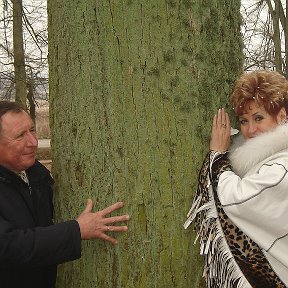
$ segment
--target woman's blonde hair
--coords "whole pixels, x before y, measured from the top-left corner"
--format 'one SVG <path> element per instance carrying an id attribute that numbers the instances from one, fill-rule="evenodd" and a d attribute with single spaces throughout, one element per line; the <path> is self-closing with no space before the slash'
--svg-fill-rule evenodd
<path id="1" fill-rule="evenodd" d="M 234 111 L 237 117 L 243 115 L 246 104 L 251 101 L 255 101 L 259 106 L 263 106 L 268 113 L 273 116 L 276 116 L 282 107 L 284 107 L 288 115 L 288 83 L 285 77 L 279 73 L 274 71 L 258 70 L 253 72 L 243 73 L 241 77 L 236 81 L 232 95 L 232 103 Z"/>

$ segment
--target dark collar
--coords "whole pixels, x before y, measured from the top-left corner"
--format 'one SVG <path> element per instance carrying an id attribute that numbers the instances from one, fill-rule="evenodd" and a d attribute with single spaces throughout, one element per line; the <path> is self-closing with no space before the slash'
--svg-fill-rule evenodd
<path id="1" fill-rule="evenodd" d="M 45 178 L 47 177 L 51 178 L 49 170 L 44 167 L 40 162 L 36 160 L 34 164 L 29 168 L 26 171 L 29 181 L 30 184 L 40 181 Z M 0 181 L 2 182 L 11 183 L 15 181 L 18 181 L 19 179 L 18 175 L 12 171 L 0 165 Z"/>

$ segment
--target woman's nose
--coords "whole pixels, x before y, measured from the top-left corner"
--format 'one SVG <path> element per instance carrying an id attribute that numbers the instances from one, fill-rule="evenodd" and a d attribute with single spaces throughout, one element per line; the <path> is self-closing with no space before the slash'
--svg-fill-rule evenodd
<path id="1" fill-rule="evenodd" d="M 254 137 L 256 133 L 257 129 L 257 125 L 256 125 L 253 123 L 249 123 L 249 125 L 248 129 L 249 135 L 250 137 Z"/>

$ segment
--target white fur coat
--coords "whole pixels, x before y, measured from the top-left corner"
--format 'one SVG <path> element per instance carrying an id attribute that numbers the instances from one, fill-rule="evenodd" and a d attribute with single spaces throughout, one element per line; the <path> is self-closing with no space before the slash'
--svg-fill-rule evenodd
<path id="1" fill-rule="evenodd" d="M 248 139 L 250 140 L 245 140 L 242 135 L 236 137 L 233 144 L 230 149 L 230 154 L 229 158 L 233 167 L 233 170 L 238 176 L 243 177 L 251 169 L 258 165 L 264 161 L 269 157 L 279 152 L 288 148 L 288 124 L 277 126 L 274 130 L 262 134 L 254 138 Z"/>
<path id="2" fill-rule="evenodd" d="M 232 165 L 233 171 L 226 171 L 221 174 L 219 179 L 217 192 L 221 203 L 227 215 L 238 227 L 261 247 L 271 265 L 282 281 L 288 286 L 288 124 L 278 126 L 273 130 L 246 141 L 239 135 L 231 148 L 229 157 Z"/>

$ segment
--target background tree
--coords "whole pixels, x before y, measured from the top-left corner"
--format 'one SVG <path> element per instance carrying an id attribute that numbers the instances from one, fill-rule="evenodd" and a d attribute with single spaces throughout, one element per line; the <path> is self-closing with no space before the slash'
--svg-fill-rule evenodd
<path id="1" fill-rule="evenodd" d="M 50 105 L 52 134 L 53 175 L 56 181 L 56 198 L 55 207 L 58 220 L 74 218 L 82 211 L 89 196 L 95 201 L 97 210 L 118 200 L 123 200 L 127 203 L 123 212 L 131 214 L 128 234 L 118 237 L 120 244 L 115 248 L 100 241 L 83 243 L 83 259 L 61 266 L 57 287 L 203 287 L 201 262 L 198 255 L 199 251 L 193 244 L 192 229 L 184 231 L 183 226 L 196 186 L 197 174 L 208 147 L 212 115 L 221 107 L 227 104 L 232 85 L 242 66 L 242 41 L 240 33 L 240 1 L 225 1 L 221 0 L 197 1 L 152 0 L 126 1 L 88 0 L 76 1 L 48 0 L 49 60 Z"/>
<path id="2" fill-rule="evenodd" d="M 243 17 L 243 28 L 245 48 L 244 51 L 246 57 L 245 64 L 245 70 L 258 69 L 270 69 L 275 70 L 283 74 L 287 77 L 288 73 L 288 26 L 287 15 L 288 1 L 280 0 L 259 0 L 255 1 L 243 1 L 243 7 L 242 11 Z"/>
<path id="3" fill-rule="evenodd" d="M 23 40 L 22 16 L 22 0 L 13 0 L 13 42 L 14 62 L 15 86 L 16 90 L 15 101 L 20 103 L 26 107 L 26 102 L 27 96 L 26 98 L 27 91 L 25 65 L 24 49 Z"/>
<path id="4" fill-rule="evenodd" d="M 0 24 L 1 39 L 0 46 L 0 97 L 3 99 L 13 99 L 26 105 L 28 99 L 28 107 L 32 116 L 35 116 L 35 110 L 36 98 L 47 99 L 48 89 L 47 38 L 47 32 L 46 1 L 40 0 L 3 0 L 0 9 L 1 13 Z"/>

